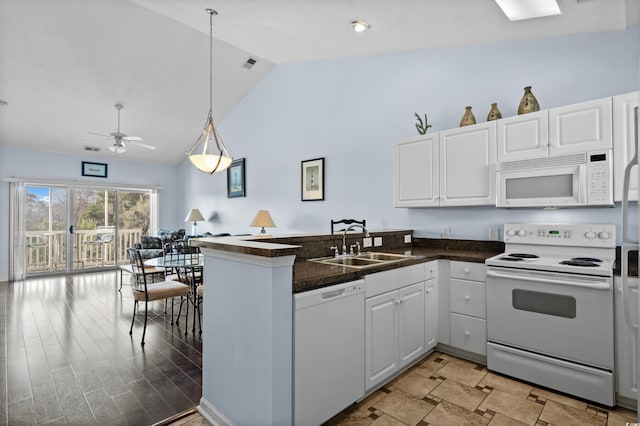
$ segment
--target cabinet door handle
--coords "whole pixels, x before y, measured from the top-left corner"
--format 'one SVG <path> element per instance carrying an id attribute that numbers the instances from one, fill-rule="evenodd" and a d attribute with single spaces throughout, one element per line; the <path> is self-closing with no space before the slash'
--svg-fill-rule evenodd
<path id="1" fill-rule="evenodd" d="M 470 271 L 470 269 L 469 268 L 465 268 L 464 271 L 464 272 L 468 274 Z"/>
<path id="2" fill-rule="evenodd" d="M 465 336 L 470 336 L 471 332 L 470 334 L 470 331 L 466 331 L 464 332 Z"/>

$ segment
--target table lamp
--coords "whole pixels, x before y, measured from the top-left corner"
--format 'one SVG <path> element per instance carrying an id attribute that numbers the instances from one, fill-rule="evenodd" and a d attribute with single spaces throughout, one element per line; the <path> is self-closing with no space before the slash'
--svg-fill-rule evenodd
<path id="1" fill-rule="evenodd" d="M 192 234 L 190 234 L 194 236 L 198 235 L 198 229 L 197 222 L 200 221 L 204 221 L 204 218 L 199 210 L 200 209 L 191 209 L 189 213 L 185 219 L 185 222 L 191 221 L 193 222 L 192 229 Z"/>
<path id="2" fill-rule="evenodd" d="M 265 227 L 275 228 L 276 226 L 268 211 L 269 210 L 259 210 L 252 222 L 249 226 L 256 227 L 260 227 L 262 228 L 260 232 L 262 235 L 266 234 Z"/>

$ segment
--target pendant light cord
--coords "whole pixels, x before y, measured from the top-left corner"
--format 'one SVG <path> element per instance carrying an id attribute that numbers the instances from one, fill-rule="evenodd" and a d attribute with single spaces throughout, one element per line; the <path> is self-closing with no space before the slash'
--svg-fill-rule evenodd
<path id="1" fill-rule="evenodd" d="M 210 106 L 209 115 L 212 119 L 212 110 L 213 88 L 213 31 L 213 16 L 218 14 L 216 11 L 211 9 L 207 9 L 207 11 L 210 15 Z"/>

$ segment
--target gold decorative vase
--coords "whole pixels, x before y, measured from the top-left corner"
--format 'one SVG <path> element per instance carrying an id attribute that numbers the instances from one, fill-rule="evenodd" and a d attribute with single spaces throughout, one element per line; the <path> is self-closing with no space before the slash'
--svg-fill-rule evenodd
<path id="1" fill-rule="evenodd" d="M 490 110 L 487 117 L 487 121 L 491 121 L 496 120 L 502 118 L 502 115 L 500 111 L 497 106 L 497 103 L 492 103 L 491 106 Z"/>
<path id="2" fill-rule="evenodd" d="M 538 101 L 531 91 L 531 85 L 524 88 L 525 92 L 520 102 L 518 109 L 518 115 L 524 114 L 532 112 L 539 111 L 540 107 Z"/>
<path id="3" fill-rule="evenodd" d="M 476 120 L 471 110 L 473 108 L 470 106 L 466 106 L 465 108 L 465 112 L 460 122 L 460 127 L 476 124 Z"/>

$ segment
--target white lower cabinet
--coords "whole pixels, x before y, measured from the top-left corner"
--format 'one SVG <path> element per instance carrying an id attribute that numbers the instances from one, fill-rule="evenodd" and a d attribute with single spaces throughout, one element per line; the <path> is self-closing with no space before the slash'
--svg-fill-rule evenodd
<path id="1" fill-rule="evenodd" d="M 485 356 L 487 336 L 486 329 L 486 266 L 482 263 L 451 261 L 450 266 L 450 331 L 450 346 Z"/>
<path id="2" fill-rule="evenodd" d="M 366 295 L 365 304 L 365 387 L 367 391 L 385 382 L 399 371 L 418 359 L 425 353 L 427 343 L 431 349 L 437 342 L 437 288 L 434 284 L 437 280 L 437 262 L 429 262 L 365 276 Z"/>
<path id="3" fill-rule="evenodd" d="M 419 357 L 424 353 L 424 281 L 401 289 L 366 299 L 365 304 L 365 355 L 366 389 L 368 390 L 393 375 L 398 369 L 402 368 Z"/>
<path id="4" fill-rule="evenodd" d="M 438 344 L 439 328 L 438 289 L 438 262 L 434 261 L 425 264 L 426 280 L 424 286 L 425 291 L 424 296 L 424 311 L 425 315 L 424 319 L 425 343 L 425 352 L 432 349 Z"/>

